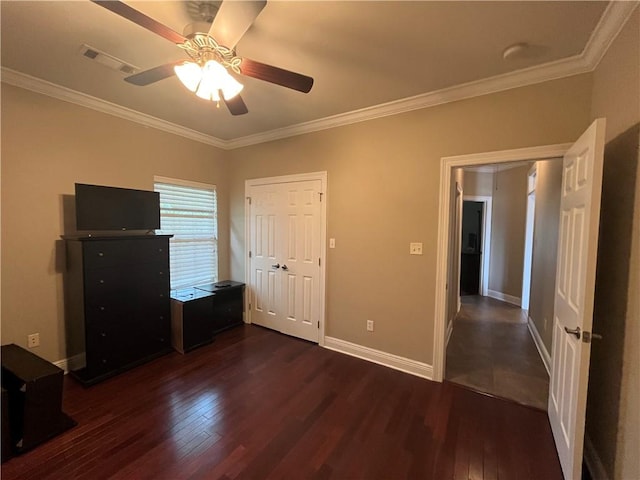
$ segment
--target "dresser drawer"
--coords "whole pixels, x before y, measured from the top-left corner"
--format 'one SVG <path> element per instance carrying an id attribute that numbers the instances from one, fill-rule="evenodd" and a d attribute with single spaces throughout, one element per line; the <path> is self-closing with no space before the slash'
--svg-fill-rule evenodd
<path id="1" fill-rule="evenodd" d="M 107 305 L 111 302 L 139 302 L 141 296 L 158 298 L 168 297 L 170 277 L 168 265 L 157 262 L 144 265 L 134 270 L 129 270 L 120 266 L 106 267 L 93 269 L 86 271 L 84 286 L 86 303 L 92 305 Z"/>
<path id="2" fill-rule="evenodd" d="M 120 265 L 125 266 L 154 262 L 159 263 L 164 263 L 168 262 L 168 239 L 164 238 L 156 238 L 146 239 L 140 240 L 126 240 L 112 241 L 108 240 L 87 242 L 83 249 L 84 263 L 86 269 L 98 268 L 108 266 Z"/>

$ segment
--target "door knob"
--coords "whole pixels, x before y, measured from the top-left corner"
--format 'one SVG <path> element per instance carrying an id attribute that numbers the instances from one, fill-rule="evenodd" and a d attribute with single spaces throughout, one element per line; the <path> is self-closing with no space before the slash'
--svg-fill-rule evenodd
<path id="1" fill-rule="evenodd" d="M 591 333 L 587 331 L 583 332 L 583 342 L 586 343 L 591 343 L 592 338 L 593 339 L 602 340 L 603 336 L 600 334 L 595 333 Z"/>
<path id="2" fill-rule="evenodd" d="M 288 268 L 285 263 L 284 265 L 283 263 L 282 268 L 282 270 L 286 270 L 284 271 L 288 270 Z"/>
<path id="3" fill-rule="evenodd" d="M 570 334 L 575 335 L 577 339 L 580 339 L 581 335 L 581 331 L 580 327 L 576 327 L 576 329 L 569 329 L 569 328 L 565 326 L 564 329 L 566 333 Z"/>
<path id="4" fill-rule="evenodd" d="M 272 269 L 273 268 L 277 269 L 280 268 L 280 264 L 278 263 L 274 265 L 272 265 Z"/>

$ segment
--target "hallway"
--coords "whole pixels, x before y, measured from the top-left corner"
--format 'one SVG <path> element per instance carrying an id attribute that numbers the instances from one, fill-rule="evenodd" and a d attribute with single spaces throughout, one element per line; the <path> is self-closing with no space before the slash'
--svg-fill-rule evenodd
<path id="1" fill-rule="evenodd" d="M 509 399 L 522 404 L 546 410 L 547 404 L 549 377 L 528 330 L 526 317 L 523 310 L 515 306 L 492 298 L 479 296 L 461 296 L 461 310 L 454 320 L 453 331 L 447 349 L 445 378 L 450 381 L 492 395 Z"/>

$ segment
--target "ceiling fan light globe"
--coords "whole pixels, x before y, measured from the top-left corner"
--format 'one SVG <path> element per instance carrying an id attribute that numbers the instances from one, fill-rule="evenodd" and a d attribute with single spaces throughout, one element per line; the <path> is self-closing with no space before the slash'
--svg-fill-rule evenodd
<path id="1" fill-rule="evenodd" d="M 214 88 L 216 86 L 208 82 L 204 79 L 200 84 L 196 92 L 195 92 L 197 96 L 206 100 L 219 101 L 220 97 L 218 93 L 218 90 Z"/>
<path id="2" fill-rule="evenodd" d="M 225 100 L 229 100 L 233 98 L 239 94 L 243 90 L 244 86 L 228 74 L 228 78 L 225 82 L 225 84 L 222 89 L 221 89 Z"/>
<path id="3" fill-rule="evenodd" d="M 211 60 L 206 62 L 202 69 L 202 80 L 196 94 L 202 98 L 207 98 L 216 101 L 221 101 L 219 91 L 221 91 L 224 98 L 229 100 L 237 95 L 242 91 L 243 85 L 236 81 L 228 72 L 226 68 L 216 61 Z"/>
<path id="4" fill-rule="evenodd" d="M 183 64 L 174 66 L 174 71 L 176 75 L 186 88 L 195 93 L 203 77 L 203 72 L 200 66 L 193 62 L 187 62 Z"/>

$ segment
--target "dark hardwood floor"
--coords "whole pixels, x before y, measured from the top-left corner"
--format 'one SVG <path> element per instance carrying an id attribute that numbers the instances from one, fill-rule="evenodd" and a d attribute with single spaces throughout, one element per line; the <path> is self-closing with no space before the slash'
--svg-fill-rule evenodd
<path id="1" fill-rule="evenodd" d="M 479 394 L 450 383 L 435 383 L 335 352 L 255 326 L 245 326 L 221 334 L 213 344 L 184 355 L 172 354 L 86 389 L 65 377 L 64 409 L 79 425 L 54 439 L 2 465 L 2 479 L 167 479 L 304 478 L 330 479 L 562 479 L 546 413 Z"/>

